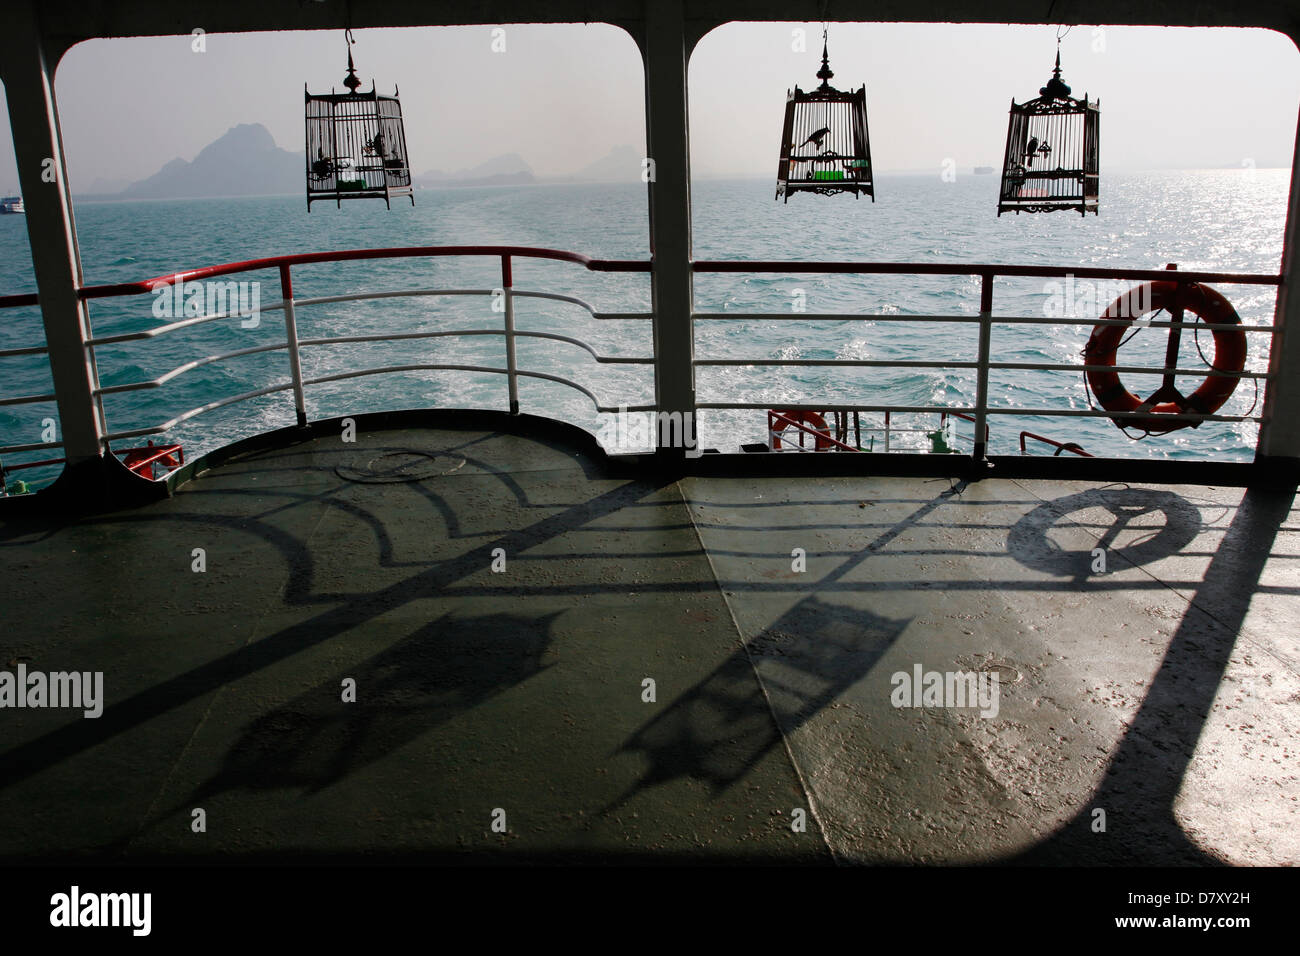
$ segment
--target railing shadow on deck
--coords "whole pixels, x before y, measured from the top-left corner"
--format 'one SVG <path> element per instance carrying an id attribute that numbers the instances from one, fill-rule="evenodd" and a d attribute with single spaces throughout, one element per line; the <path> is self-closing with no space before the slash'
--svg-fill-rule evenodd
<path id="1" fill-rule="evenodd" d="M 760 757 L 872 668 L 909 622 L 867 615 L 826 601 L 826 595 L 906 588 L 909 582 L 847 581 L 846 574 L 869 556 L 887 555 L 889 544 L 961 492 L 960 484 L 926 500 L 901 521 L 886 524 L 868 546 L 799 588 L 811 594 L 629 738 L 623 750 L 644 753 L 650 766 L 632 792 L 686 775 L 723 790 L 743 778 Z M 672 483 L 666 479 L 622 482 L 520 529 L 468 533 L 448 518 L 448 504 L 430 489 L 414 485 L 447 535 L 479 544 L 434 565 L 411 563 L 420 569 L 375 593 L 323 594 L 314 592 L 312 547 L 266 521 L 216 514 L 155 514 L 146 509 L 87 520 L 108 527 L 180 520 L 258 536 L 281 556 L 286 572 L 285 601 L 293 606 L 333 601 L 330 608 L 116 703 L 97 721 L 77 721 L 0 754 L 0 787 L 8 787 L 214 690 L 219 689 L 419 598 L 469 596 L 568 596 L 624 591 L 622 583 L 579 582 L 487 588 L 466 585 L 463 579 L 486 568 L 498 546 L 516 555 L 594 522 L 605 531 L 618 531 L 608 518 L 649 504 L 648 499 Z M 1103 858 L 1142 861 L 1143 847 L 1193 863 L 1213 860 L 1189 842 L 1172 816 L 1173 803 L 1249 605 L 1293 501 L 1292 494 L 1249 491 L 1242 500 L 1166 653 L 1159 673 L 1097 791 L 1073 823 L 1014 861 L 1051 863 Z M 1174 493 L 1104 488 L 1039 504 L 1006 531 L 1009 554 L 1048 573 L 1073 579 L 1074 564 L 1041 549 L 1047 527 L 1086 506 L 1105 506 L 1122 523 L 1134 514 L 1162 511 L 1167 524 L 1146 543 L 1117 552 L 1137 566 L 1181 551 L 1202 527 L 1197 507 Z M 308 749 L 296 771 L 292 762 L 265 778 L 271 785 L 324 785 L 368 763 L 442 719 L 525 680 L 525 668 L 484 674 L 480 692 L 423 709 L 402 707 L 358 719 L 370 723 L 370 735 L 359 743 L 340 733 L 299 728 Z M 755 657 L 785 653 L 805 640 L 800 667 L 821 689 L 770 701 L 735 694 Z M 286 494 L 344 511 L 369 526 L 381 563 L 397 569 L 384 517 L 350 502 L 268 488 L 260 496 Z M 1129 845 L 1105 844 L 1086 828 L 1086 808 L 1104 804 L 1120 821 L 1145 820 L 1149 838 Z M 742 590 L 752 593 L 792 591 L 790 583 L 700 580 L 637 584 L 643 592 Z M 262 777 L 260 766 L 231 751 L 225 769 L 206 787 L 237 787 Z M 550 626 L 508 614 L 510 628 L 542 635 L 520 661 L 534 661 Z M 512 475 L 484 470 L 515 503 L 538 507 Z M 372 658 L 369 666 L 387 671 L 417 634 Z M 1040 592 L 1069 592 L 1082 586 L 1075 580 L 1029 582 Z M 1014 589 L 1023 582 L 984 580 L 953 584 L 976 589 Z M 601 468 L 589 461 L 582 465 L 587 479 L 601 477 Z M 244 735 L 256 735 L 271 724 L 253 722 Z M 296 471 L 268 456 L 270 470 Z M 629 522 L 625 530 L 655 530 L 640 522 Z M 1300 594 L 1300 589 L 1271 587 L 1271 593 Z M 1200 609 L 1215 608 L 1212 620 Z"/>

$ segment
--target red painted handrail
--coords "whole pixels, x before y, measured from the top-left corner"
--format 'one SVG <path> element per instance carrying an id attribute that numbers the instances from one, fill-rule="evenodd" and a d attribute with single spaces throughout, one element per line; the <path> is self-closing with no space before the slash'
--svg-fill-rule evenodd
<path id="1" fill-rule="evenodd" d="M 168 274 L 136 282 L 83 287 L 77 291 L 82 300 L 145 293 L 160 286 L 173 284 L 180 279 L 196 280 L 240 272 L 304 264 L 389 258 L 407 258 L 473 255 L 526 257 L 572 262 L 596 272 L 649 272 L 653 263 L 645 260 L 603 260 L 570 251 L 516 246 L 427 246 L 350 250 L 296 254 L 241 261 Z M 722 260 L 693 262 L 692 267 L 695 272 L 732 273 L 751 272 L 946 275 L 973 275 L 1054 278 L 1066 277 L 1130 280 L 1170 280 L 1167 270 L 1021 265 L 871 262 L 831 261 L 827 262 Z M 1187 271 L 1178 273 L 1177 281 L 1281 286 L 1281 274 L 1261 274 Z M 39 305 L 36 292 L 0 296 L 0 308 Z"/>
<path id="2" fill-rule="evenodd" d="M 967 275 L 1054 278 L 1062 277 L 1199 282 L 1215 282 L 1233 284 L 1282 285 L 1281 274 L 1236 273 L 1181 271 L 1172 274 L 1168 270 L 1114 268 L 984 264 L 826 261 L 768 261 L 722 260 L 693 262 L 692 267 L 695 272 L 725 273 L 770 272 L 793 273 L 825 273 Z"/>
<path id="3" fill-rule="evenodd" d="M 195 281 L 228 274 L 314 263 L 352 261 L 391 258 L 418 258 L 460 256 L 521 257 L 564 261 L 579 264 L 591 271 L 610 272 L 650 272 L 652 263 L 647 260 L 614 260 L 598 259 L 570 251 L 518 246 L 485 245 L 481 246 L 432 246 L 345 250 L 284 255 L 222 264 L 188 271 L 181 271 L 135 282 L 81 287 L 77 293 L 82 300 L 148 293 L 159 287 L 171 285 L 180 280 Z M 38 305 L 39 301 L 36 293 L 0 296 L 0 308 Z"/>
<path id="4" fill-rule="evenodd" d="M 940 415 L 940 425 L 941 429 L 949 415 L 972 423 L 976 423 L 976 418 L 969 414 L 958 412 L 945 412 Z M 988 442 L 990 435 L 990 428 L 986 422 L 984 429 L 985 442 Z"/>
<path id="5" fill-rule="evenodd" d="M 1063 442 L 1028 431 L 1021 431 L 1019 439 L 1021 454 L 1026 454 L 1026 439 L 1030 438 L 1057 448 L 1053 457 L 1060 455 L 1062 451 L 1068 451 L 1081 457 L 1095 457 L 1084 450 L 1078 443 L 1070 442 Z"/>
<path id="6" fill-rule="evenodd" d="M 240 272 L 304 264 L 390 258 L 410 258 L 479 255 L 551 259 L 579 264 L 594 272 L 649 272 L 653 262 L 644 260 L 605 260 L 563 250 L 514 246 L 491 245 L 402 247 L 291 254 L 216 265 L 189 271 L 181 271 L 136 282 L 82 287 L 77 293 L 83 300 L 145 293 L 182 279 L 197 280 Z M 826 262 L 721 260 L 693 262 L 692 267 L 695 272 L 730 273 L 845 273 L 868 274 L 959 275 L 1056 278 L 1067 277 L 1128 280 L 1170 280 L 1168 270 L 1018 265 L 830 261 Z M 1187 271 L 1178 273 L 1176 281 L 1280 286 L 1283 280 L 1281 274 L 1263 274 Z M 39 305 L 36 292 L 0 296 L 0 308 Z"/>

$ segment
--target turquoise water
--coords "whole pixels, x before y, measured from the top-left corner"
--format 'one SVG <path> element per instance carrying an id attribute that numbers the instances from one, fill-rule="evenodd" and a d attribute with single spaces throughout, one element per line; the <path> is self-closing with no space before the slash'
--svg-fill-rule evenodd
<path id="1" fill-rule="evenodd" d="M 692 184 L 696 259 L 832 259 L 1068 265 L 1276 272 L 1280 265 L 1289 173 L 1278 169 L 1111 174 L 1103 179 L 1102 213 L 995 217 L 996 176 L 881 176 L 876 203 L 844 197 L 795 196 L 788 204 L 773 202 L 773 183 L 702 181 Z M 639 185 L 561 185 L 421 191 L 416 206 L 359 202 L 307 212 L 302 197 L 80 204 L 75 211 L 87 283 L 133 281 L 185 268 L 286 253 L 383 246 L 504 243 L 567 249 L 602 258 L 648 258 L 647 202 Z M 698 311 L 801 315 L 802 321 L 700 321 L 695 332 L 696 358 L 911 359 L 972 360 L 976 347 L 974 327 L 947 324 L 817 320 L 815 313 L 976 314 L 980 285 L 974 277 L 763 275 L 701 275 L 695 281 Z M 974 371 L 729 367 L 698 370 L 699 401 L 966 405 L 974 401 Z M 1015 453 L 1021 427 L 1078 443 L 1097 454 L 1245 460 L 1254 453 L 1254 423 L 1212 423 L 1135 443 L 1105 420 L 993 416 L 992 452 Z M 352 379 L 308 390 L 311 418 L 417 406 L 507 408 L 505 376 L 431 371 Z M 160 389 L 105 397 L 105 412 L 112 431 L 153 426 L 198 405 L 288 379 L 286 355 L 269 352 L 194 369 Z M 489 298 L 443 297 L 324 304 L 298 310 L 299 338 L 437 329 L 501 328 Z M 331 264 L 294 268 L 296 297 L 414 288 L 491 288 L 501 284 L 495 259 L 467 258 Z M 202 355 L 265 344 L 283 337 L 282 313 L 269 311 L 251 330 L 232 319 L 98 351 L 101 381 L 113 386 L 149 379 Z M 304 348 L 305 376 L 399 363 L 505 364 L 500 336 Z M 520 367 L 571 377 L 612 405 L 650 403 L 654 389 L 649 367 L 598 365 L 581 349 L 559 342 L 524 339 L 518 345 Z M 515 288 L 577 295 L 604 311 L 646 311 L 651 297 L 645 274 L 596 274 L 563 262 L 520 262 L 515 267 Z M 595 321 L 577 306 L 518 299 L 518 328 L 562 333 L 585 340 L 602 355 L 650 356 L 649 322 Z M 181 424 L 167 435 L 193 454 L 293 421 L 292 396 L 286 391 L 214 411 Z M 990 403 L 1008 407 L 1088 408 L 1081 373 L 1005 372 L 990 377 Z M 1015 326 L 994 330 L 993 356 L 1000 360 L 1077 363 L 1089 331 L 1081 326 Z M 1098 315 L 1118 290 L 1076 283 L 1079 302 L 1067 303 L 1044 281 L 1001 279 L 995 285 L 994 314 L 1039 316 L 1073 303 L 1080 318 Z M 614 434 L 584 395 L 559 384 L 525 379 L 520 382 L 521 409 L 574 422 L 611 441 Z M 0 217 L 0 293 L 34 291 L 23 216 Z M 762 411 L 705 411 L 699 417 L 702 442 L 725 451 L 765 437 Z M 158 325 L 152 295 L 92 302 L 91 317 L 97 336 Z M 57 413 L 52 405 L 0 407 L 0 445 L 41 441 L 42 420 Z M 48 369 L 41 359 L 0 359 L 5 396 L 52 391 Z M 0 349 L 44 343 L 38 309 L 9 309 L 0 332 Z M 1271 322 L 1276 291 L 1268 287 L 1222 286 L 1247 324 Z M 1124 362 L 1162 362 L 1165 335 L 1150 329 L 1124 347 Z M 1227 414 L 1258 412 L 1256 388 L 1244 381 L 1223 409 Z M 259 281 L 263 305 L 279 298 L 278 276 L 267 271 L 234 277 Z M 1267 368 L 1267 336 L 1251 336 L 1250 369 Z M 1179 364 L 1200 367 L 1195 340 L 1187 336 Z M 1129 387 L 1147 394 L 1157 381 L 1137 379 Z M 894 424 L 934 427 L 933 416 Z M 1209 356 L 1213 340 L 1202 334 L 1199 345 Z"/>

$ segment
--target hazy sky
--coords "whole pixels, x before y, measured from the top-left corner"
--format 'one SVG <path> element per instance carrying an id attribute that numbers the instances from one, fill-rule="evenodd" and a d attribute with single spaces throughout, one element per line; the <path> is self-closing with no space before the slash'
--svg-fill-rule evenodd
<path id="1" fill-rule="evenodd" d="M 598 25 L 505 26 L 503 52 L 493 52 L 493 26 L 355 31 L 358 73 L 387 91 L 399 84 L 415 171 L 461 169 L 503 153 L 518 152 L 539 175 L 570 173 L 623 144 L 644 150 L 642 69 L 636 44 L 621 29 Z M 201 148 L 238 123 L 263 123 L 284 149 L 303 149 L 303 81 L 316 92 L 340 84 L 346 56 L 342 32 L 208 35 L 205 53 L 194 52 L 192 37 L 98 40 L 75 46 L 62 61 L 56 81 L 73 189 L 92 192 L 98 180 L 131 181 L 146 177 L 175 157 L 192 159 Z M 1286 37 L 1263 30 L 1074 27 L 1061 42 L 1064 77 L 1077 94 L 1101 98 L 1102 169 L 1223 166 L 1289 166 L 1294 145 L 1300 78 L 1297 50 Z M 1009 101 L 1030 99 L 1050 77 L 1057 28 L 977 25 L 831 24 L 830 46 L 835 85 L 842 89 L 866 83 L 873 155 L 879 170 L 939 170 L 947 158 L 962 167 L 1000 164 Z M 693 169 L 696 175 L 773 176 L 785 94 L 792 85 L 815 86 L 821 46 L 820 24 L 728 24 L 703 38 L 693 56 L 690 72 Z M 9 191 L 17 184 L 7 126 L 0 138 L 0 186 Z M 797 27 L 807 31 L 804 52 L 795 51 Z"/>

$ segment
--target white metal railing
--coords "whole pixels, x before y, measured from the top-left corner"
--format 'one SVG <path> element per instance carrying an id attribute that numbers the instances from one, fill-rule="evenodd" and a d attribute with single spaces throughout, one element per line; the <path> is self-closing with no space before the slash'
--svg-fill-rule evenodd
<path id="1" fill-rule="evenodd" d="M 1164 366 L 992 361 L 990 354 L 992 328 L 996 325 L 1127 326 L 1135 324 L 1134 318 L 1073 319 L 993 315 L 993 282 L 995 277 L 1067 277 L 1174 282 L 1181 287 L 1196 283 L 1212 282 L 1280 286 L 1281 275 L 1193 272 L 1154 270 L 919 263 L 720 261 L 693 262 L 695 273 L 886 274 L 978 276 L 981 284 L 980 307 L 978 315 L 922 315 L 842 313 L 693 313 L 695 321 L 808 322 L 846 321 L 968 323 L 979 327 L 975 359 L 969 360 L 774 359 L 763 357 L 694 358 L 693 367 L 828 367 L 972 369 L 976 372 L 976 397 L 973 406 L 809 403 L 793 403 L 781 400 L 749 401 L 696 401 L 696 409 L 741 410 L 782 409 L 805 411 L 957 414 L 971 417 L 976 428 L 972 457 L 982 461 L 987 451 L 988 415 L 1110 418 L 1119 421 L 1143 417 L 1144 411 L 1124 412 L 1093 408 L 1083 409 L 995 406 L 988 402 L 989 372 L 1002 370 L 1094 372 L 1161 375 L 1167 387 L 1178 374 L 1270 381 L 1274 373 L 1177 367 L 1167 355 Z M 1200 322 L 1193 325 L 1182 321 L 1181 311 L 1167 320 L 1141 320 L 1142 327 L 1169 329 L 1172 337 L 1189 327 L 1213 332 L 1222 330 L 1275 336 L 1276 326 Z M 1262 421 L 1261 416 L 1180 411 L 1159 413 L 1161 421 L 1222 422 Z"/>
<path id="2" fill-rule="evenodd" d="M 582 384 L 555 374 L 519 368 L 516 344 L 520 337 L 554 341 L 584 349 L 598 365 L 654 365 L 658 376 L 667 356 L 605 356 L 575 335 L 516 329 L 514 298 L 531 298 L 578 305 L 594 320 L 650 320 L 651 312 L 602 312 L 575 295 L 514 289 L 511 263 L 516 256 L 576 262 L 593 271 L 647 272 L 650 262 L 594 259 L 562 251 L 505 246 L 455 246 L 365 250 L 295 255 L 228 264 L 121 285 L 88 287 L 79 291 L 83 299 L 138 295 L 163 287 L 219 276 L 275 268 L 279 271 L 281 299 L 258 308 L 259 313 L 283 312 L 285 328 L 284 340 L 197 357 L 146 381 L 100 387 L 96 368 L 94 397 L 102 412 L 102 396 L 159 388 L 198 368 L 253 354 L 286 351 L 289 379 L 187 409 L 159 425 L 107 432 L 103 442 L 159 434 L 206 412 L 282 391 L 291 391 L 297 420 L 306 424 L 306 390 L 331 382 L 382 374 L 420 371 L 455 371 L 506 376 L 510 412 L 519 412 L 519 378 L 531 378 L 565 385 L 588 397 L 597 412 L 656 412 L 654 404 L 610 405 Z M 1075 319 L 993 315 L 993 279 L 998 276 L 1033 276 L 1165 281 L 1181 284 L 1215 282 L 1278 286 L 1281 276 L 1151 270 L 914 263 L 694 262 L 695 272 L 908 274 L 978 276 L 982 285 L 978 315 L 692 313 L 690 321 L 826 322 L 839 321 L 966 323 L 978 327 L 975 357 L 957 360 L 825 359 L 773 359 L 762 357 L 704 357 L 692 359 L 689 367 L 819 367 L 972 370 L 976 378 L 975 401 L 961 406 L 846 403 L 793 404 L 782 401 L 698 401 L 692 409 L 782 409 L 841 413 L 938 414 L 968 418 L 974 423 L 973 457 L 983 459 L 987 449 L 989 415 L 1120 418 L 1137 414 L 1095 409 L 990 406 L 988 395 L 990 371 L 1091 372 L 1162 375 L 1169 384 L 1175 376 L 1221 376 L 1269 382 L 1271 373 L 1177 367 L 1175 350 L 1162 366 L 996 361 L 990 357 L 991 331 L 997 325 L 1116 326 L 1133 324 L 1133 318 Z M 297 310 L 325 304 L 399 298 L 502 295 L 502 327 L 299 338 Z M 502 283 L 500 288 L 417 288 L 294 298 L 291 271 L 294 265 L 387 258 L 426 258 L 441 256 L 493 256 L 500 259 Z M 473 336 L 501 336 L 505 345 L 505 367 L 448 363 L 408 363 L 353 369 L 307 379 L 302 370 L 301 349 L 321 346 Z M 146 330 L 88 338 L 93 367 L 98 347 L 151 339 L 206 323 L 248 316 L 236 307 L 181 319 Z M 1261 421 L 1259 416 L 1178 411 L 1161 413 L 1161 419 L 1194 422 Z M 1275 326 L 1201 323 L 1195 329 L 1276 335 Z M 1163 321 L 1142 320 L 1143 327 L 1170 330 L 1173 337 L 1189 326 L 1178 313 Z M 0 454 L 59 448 L 59 441 L 0 446 Z M 56 400 L 52 393 L 2 398 L 0 407 Z M 0 308 L 37 304 L 36 295 L 0 296 Z M 0 350 L 0 359 L 48 353 L 45 347 Z"/>
<path id="3" fill-rule="evenodd" d="M 141 294 L 169 285 L 272 267 L 279 268 L 282 299 L 257 308 L 259 313 L 283 312 L 285 340 L 201 356 L 148 380 L 110 386 L 96 385 L 92 393 L 101 404 L 103 396 L 160 388 L 197 368 L 252 354 L 285 351 L 288 356 L 290 380 L 228 396 L 188 409 L 158 425 L 106 432 L 103 442 L 160 434 L 209 411 L 278 392 L 292 391 L 298 424 L 306 424 L 306 390 L 313 386 L 365 376 L 416 371 L 455 371 L 505 375 L 511 413 L 519 411 L 518 381 L 522 376 L 572 387 L 590 400 L 597 412 L 654 411 L 654 405 L 610 405 L 585 386 L 563 376 L 519 367 L 515 344 L 519 337 L 560 342 L 582 348 L 600 365 L 653 365 L 653 357 L 603 355 L 579 337 L 551 332 L 520 330 L 515 327 L 514 298 L 521 297 L 579 305 L 595 320 L 647 320 L 649 313 L 600 311 L 578 296 L 513 288 L 512 261 L 517 256 L 577 262 L 595 271 L 648 271 L 649 263 L 623 260 L 597 260 L 567 252 L 519 247 L 418 247 L 400 249 L 311 254 L 228 264 L 124 285 L 92 287 L 82 290 L 83 299 Z M 343 294 L 294 299 L 290 268 L 296 264 L 392 257 L 410 258 L 445 255 L 489 255 L 501 258 L 502 285 L 499 289 L 421 288 Z M 299 339 L 296 311 L 314 305 L 396 298 L 500 295 L 503 301 L 503 326 L 498 329 L 465 329 L 322 337 Z M 505 367 L 451 363 L 408 363 L 356 369 L 310 378 L 303 377 L 301 350 L 306 347 L 373 342 L 481 336 L 501 336 L 505 342 Z M 86 341 L 92 355 L 98 347 L 152 339 L 207 323 L 251 315 L 236 308 L 217 310 L 139 331 L 92 337 Z M 59 442 L 0 446 L 0 455 L 62 447 Z M 53 393 L 1 399 L 0 405 L 16 405 L 55 400 Z M 0 296 L 0 308 L 36 304 L 36 296 Z M 44 346 L 0 351 L 0 358 L 48 353 Z"/>

